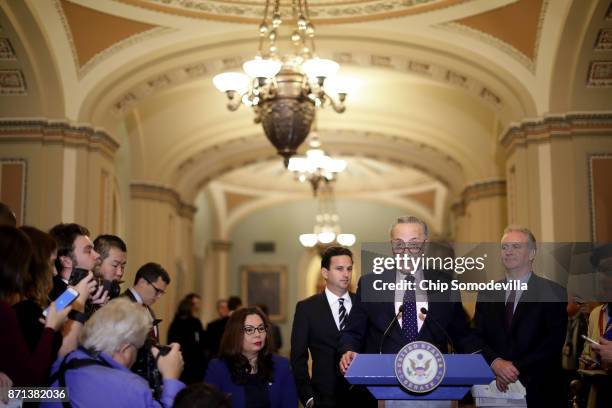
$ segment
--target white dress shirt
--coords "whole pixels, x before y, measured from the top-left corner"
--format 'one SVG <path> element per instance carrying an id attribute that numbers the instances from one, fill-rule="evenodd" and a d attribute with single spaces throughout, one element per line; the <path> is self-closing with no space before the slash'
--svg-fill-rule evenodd
<path id="1" fill-rule="evenodd" d="M 340 303 L 339 301 L 339 297 L 333 293 L 326 287 L 324 291 L 331 309 L 334 320 L 338 329 L 340 330 L 339 315 L 339 307 Z M 346 312 L 345 322 L 349 315 L 352 305 L 350 296 L 348 291 L 342 296 L 340 297 L 344 299 L 344 305 Z"/>

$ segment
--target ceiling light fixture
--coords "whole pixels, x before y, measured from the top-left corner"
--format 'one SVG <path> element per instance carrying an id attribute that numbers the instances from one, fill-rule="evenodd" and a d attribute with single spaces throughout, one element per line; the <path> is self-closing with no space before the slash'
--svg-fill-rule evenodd
<path id="1" fill-rule="evenodd" d="M 300 234 L 299 239 L 300 243 L 306 248 L 316 247 L 320 254 L 328 247 L 333 246 L 344 246 L 349 247 L 355 244 L 356 238 L 355 234 L 345 233 L 341 233 L 341 229 L 339 223 L 339 217 L 336 212 L 335 201 L 332 184 L 324 184 L 320 191 L 318 212 L 315 218 L 315 225 L 312 233 Z"/>
<path id="2" fill-rule="evenodd" d="M 310 137 L 309 144 L 310 149 L 306 152 L 305 156 L 295 156 L 290 158 L 288 170 L 292 171 L 300 182 L 308 182 L 312 185 L 313 193 L 316 197 L 320 184 L 323 182 L 328 183 L 334 181 L 339 173 L 345 170 L 347 165 L 345 160 L 335 159 L 325 154 L 321 147 L 321 143 L 316 132 L 314 130 Z"/>
<path id="3" fill-rule="evenodd" d="M 284 159 L 284 165 L 288 166 L 290 157 L 296 154 L 297 149 L 308 135 L 315 116 L 315 109 L 331 105 L 336 112 L 341 113 L 345 111 L 345 100 L 350 82 L 340 80 L 330 86 L 329 78 L 334 76 L 339 68 L 339 64 L 332 60 L 319 58 L 316 53 L 314 38 L 315 30 L 310 18 L 307 0 L 293 0 L 291 4 L 291 19 L 296 22 L 289 39 L 293 45 L 293 52 L 281 56 L 278 52 L 278 40 L 283 19 L 290 16 L 281 16 L 280 0 L 275 0 L 270 13 L 270 0 L 266 0 L 263 20 L 259 26 L 259 49 L 255 58 L 244 63 L 242 68 L 246 74 L 231 72 L 222 73 L 215 76 L 213 82 L 217 89 L 226 93 L 228 100 L 227 108 L 231 111 L 235 111 L 243 104 L 252 107 L 255 113 L 255 123 L 261 123 L 267 137 Z M 333 98 L 329 93 L 332 86 L 337 95 Z"/>

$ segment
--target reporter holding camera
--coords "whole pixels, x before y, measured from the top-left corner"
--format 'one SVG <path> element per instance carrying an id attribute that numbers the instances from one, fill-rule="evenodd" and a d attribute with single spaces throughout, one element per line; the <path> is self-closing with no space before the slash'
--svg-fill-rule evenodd
<path id="1" fill-rule="evenodd" d="M 99 254 L 94 270 L 95 275 L 99 278 L 103 279 L 103 286 L 107 289 L 110 299 L 114 299 L 120 295 L 120 286 L 121 280 L 124 274 L 127 261 L 127 247 L 124 241 L 119 237 L 115 235 L 100 235 L 93 242 L 95 252 Z"/>
<path id="2" fill-rule="evenodd" d="M 175 343 L 171 344 L 168 353 L 162 356 L 156 347 L 152 351 L 156 359 L 157 367 L 163 378 L 163 391 L 159 401 L 155 400 L 147 382 L 129 370 L 136 360 L 137 350 L 143 346 L 152 324 L 151 318 L 145 309 L 125 298 L 116 298 L 96 312 L 85 324 L 79 340 L 80 347 L 54 364 L 51 378 L 52 386 L 67 386 L 70 402 L 74 406 L 97 407 L 105 406 L 120 407 L 172 407 L 176 395 L 185 385 L 178 380 L 183 368 L 183 361 L 179 345 Z M 61 407 L 62 403 L 42 403 L 41 407 Z"/>

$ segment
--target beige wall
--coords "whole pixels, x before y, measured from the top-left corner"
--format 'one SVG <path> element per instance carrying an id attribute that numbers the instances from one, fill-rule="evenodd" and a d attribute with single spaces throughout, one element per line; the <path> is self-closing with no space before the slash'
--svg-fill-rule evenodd
<path id="1" fill-rule="evenodd" d="M 592 236 L 591 227 L 589 176 L 589 155 L 612 153 L 612 125 L 609 114 L 569 114 L 527 122 L 509 129 L 501 140 L 507 150 L 508 205 L 509 219 L 510 223 L 522 224 L 532 229 L 538 240 L 546 242 L 581 241 L 590 241 Z"/>
<path id="2" fill-rule="evenodd" d="M 465 188 L 462 194 L 462 200 L 453 206 L 454 232 L 454 241 L 465 243 L 488 242 L 497 242 L 507 222 L 506 201 L 506 182 L 502 180 L 486 180 L 481 182 L 471 184 Z"/>
<path id="3" fill-rule="evenodd" d="M 27 119 L 0 121 L 0 159 L 21 159 L 26 161 L 25 223 L 46 230 L 60 222 L 75 222 L 87 226 L 94 237 L 105 227 L 100 224 L 112 219 L 112 206 L 104 206 L 103 202 L 113 196 L 114 183 L 109 183 L 107 190 L 102 188 L 103 173 L 112 181 L 114 174 L 113 155 L 119 145 L 107 134 L 89 127 L 80 125 L 76 127 L 65 122 L 50 122 Z"/>
<path id="4" fill-rule="evenodd" d="M 157 317 L 163 320 L 160 326 L 161 340 L 165 341 L 168 328 L 171 322 L 179 301 L 186 293 L 197 292 L 195 275 L 193 251 L 193 233 L 192 226 L 194 209 L 180 201 L 176 192 L 168 188 L 151 184 L 144 184 L 132 183 L 131 190 L 129 229 L 131 238 L 128 243 L 129 253 L 129 267 L 124 278 L 126 287 L 132 286 L 137 269 L 147 262 L 156 262 L 166 269 L 170 276 L 171 282 L 165 294 L 153 306 Z"/>

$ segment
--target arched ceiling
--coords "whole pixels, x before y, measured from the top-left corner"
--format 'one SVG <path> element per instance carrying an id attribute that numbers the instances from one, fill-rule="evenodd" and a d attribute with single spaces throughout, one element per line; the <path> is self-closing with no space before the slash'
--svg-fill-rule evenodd
<path id="1" fill-rule="evenodd" d="M 340 62 L 341 72 L 356 78 L 361 85 L 349 98 L 347 112 L 341 115 L 325 110 L 317 118 L 325 148 L 350 160 L 346 188 L 339 184 L 340 193 L 349 194 L 360 182 L 362 190 L 397 190 L 417 188 L 423 180 L 443 186 L 446 204 L 458 197 L 465 186 L 476 181 L 504 176 L 498 137 L 509 123 L 560 109 L 610 109 L 611 58 L 609 44 L 610 0 L 345 0 L 310 0 L 310 12 L 317 29 L 317 53 Z M 237 68 L 256 53 L 258 23 L 264 8 L 260 0 L 26 0 L 0 2 L 0 103 L 6 116 L 59 117 L 103 127 L 112 134 L 120 128 L 127 129 L 133 162 L 132 178 L 170 185 L 189 201 L 209 182 L 221 179 L 233 188 L 247 188 L 256 181 L 274 187 L 274 153 L 248 108 L 232 113 L 225 110 L 225 96 L 216 91 L 210 81 L 215 74 Z M 397 170 L 406 175 L 400 184 L 386 184 Z M 365 168 L 380 170 L 380 177 L 367 176 Z M 283 10 L 292 2 L 282 0 Z M 239 177 L 253 173 L 262 177 Z M 280 185 L 289 187 L 290 179 Z"/>

